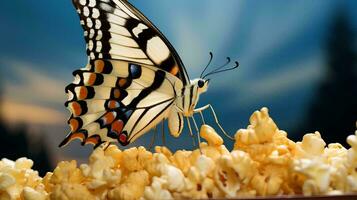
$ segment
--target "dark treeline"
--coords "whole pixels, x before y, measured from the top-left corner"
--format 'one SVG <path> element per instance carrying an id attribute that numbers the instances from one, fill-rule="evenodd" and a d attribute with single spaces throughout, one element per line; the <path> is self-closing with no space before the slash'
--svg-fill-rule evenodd
<path id="1" fill-rule="evenodd" d="M 324 80 L 322 80 L 307 112 L 305 120 L 295 132 L 295 136 L 308 132 L 319 131 L 324 139 L 327 143 L 338 142 L 344 144 L 347 148 L 346 138 L 348 135 L 353 134 L 356 129 L 357 113 L 357 62 L 356 39 L 355 34 L 350 24 L 347 12 L 341 9 L 335 15 L 330 26 L 330 31 L 326 43 L 326 59 L 327 74 Z"/>
<path id="2" fill-rule="evenodd" d="M 41 176 L 44 176 L 46 172 L 52 170 L 50 159 L 46 147 L 45 149 L 44 139 L 34 140 L 38 142 L 30 141 L 31 136 L 28 132 L 26 126 L 20 124 L 13 128 L 9 128 L 3 119 L 4 118 L 0 115 L 0 155 L 0 159 L 5 158 L 15 160 L 21 157 L 26 157 L 32 159 L 34 163 L 33 169 L 37 170 Z M 2 91 L 0 87 L 0 113 L 1 114 L 3 113 L 1 109 L 2 105 L 1 97 Z M 1 75 L 0 73 L 0 85 L 1 87 Z"/>

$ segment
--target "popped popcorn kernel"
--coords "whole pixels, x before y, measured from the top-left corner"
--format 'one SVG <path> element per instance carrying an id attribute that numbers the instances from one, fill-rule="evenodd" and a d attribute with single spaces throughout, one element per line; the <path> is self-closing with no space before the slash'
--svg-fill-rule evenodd
<path id="1" fill-rule="evenodd" d="M 134 147 L 129 149 L 128 149 L 123 152 L 122 158 L 125 162 L 122 163 L 123 170 L 130 171 L 128 172 L 136 171 L 144 169 L 145 165 L 147 164 L 149 160 L 151 160 L 153 156 L 151 152 L 147 151 L 146 150 L 144 147 L 137 147 L 139 148 Z"/>
<path id="2" fill-rule="evenodd" d="M 23 193 L 24 199 L 27 200 L 45 200 L 47 197 L 46 193 L 42 193 L 30 187 L 25 187 Z"/>
<path id="3" fill-rule="evenodd" d="M 46 197 L 47 193 L 45 192 L 43 184 L 41 183 L 42 179 L 38 174 L 38 172 L 31 169 L 33 165 L 33 161 L 29 159 L 25 158 L 20 158 L 15 161 L 10 160 L 5 158 L 0 161 L 0 199 L 21 199 L 25 198 L 30 199 L 35 195 L 30 195 L 28 191 L 31 190 L 32 194 L 36 193 L 40 196 Z M 24 192 L 26 188 L 27 194 L 24 198 Z"/>
<path id="4" fill-rule="evenodd" d="M 259 111 L 254 112 L 252 116 L 250 118 L 250 124 L 246 130 L 242 129 L 238 130 L 238 131 L 235 136 L 236 143 L 235 144 L 235 149 L 239 148 L 240 145 L 244 144 L 246 145 L 263 143 L 270 142 L 278 129 L 276 125 L 273 120 L 269 117 L 268 110 L 267 108 L 263 108 Z"/>
<path id="5" fill-rule="evenodd" d="M 322 138 L 321 139 L 321 134 L 318 132 L 314 132 L 316 133 L 307 134 L 303 136 L 303 138 L 302 142 L 297 142 L 297 156 L 300 157 L 310 157 L 319 156 L 323 154 L 326 144 Z"/>
<path id="6" fill-rule="evenodd" d="M 122 161 L 122 157 L 123 155 L 121 150 L 116 147 L 118 146 L 114 145 L 110 145 L 104 152 L 105 156 L 110 157 L 112 158 L 114 162 L 114 166 L 116 166 L 116 167 L 120 165 Z"/>
<path id="7" fill-rule="evenodd" d="M 208 142 L 209 146 L 219 146 L 223 144 L 223 140 L 211 126 L 205 124 L 201 126 L 200 131 L 200 136 L 206 140 Z"/>
<path id="8" fill-rule="evenodd" d="M 4 159 L 0 160 L 0 200 L 11 200 L 53 200 L 68 200 L 73 199 L 94 200 L 138 199 L 142 200 L 171 199 L 250 198 L 258 196 L 289 195 L 338 195 L 357 192 L 357 131 L 346 139 L 351 148 L 346 148 L 337 143 L 326 144 L 323 138 L 323 134 L 318 132 L 305 134 L 300 142 L 295 142 L 289 139 L 287 132 L 280 130 L 273 120 L 269 115 L 267 107 L 252 113 L 247 129 L 240 129 L 236 132 L 233 150 L 229 150 L 223 143 L 222 139 L 213 128 L 207 125 L 203 125 L 200 130 L 200 136 L 207 141 L 199 144 L 200 149 L 171 151 L 166 147 L 155 147 L 155 153 L 148 151 L 143 147 L 135 147 L 121 151 L 117 145 L 110 145 L 105 149 L 100 147 L 95 149 L 89 157 L 87 164 L 81 164 L 78 168 L 76 161 L 60 161 L 53 172 L 49 172 L 42 178 L 32 169 L 33 161 L 26 158 L 20 158 L 15 161 Z"/>
<path id="9" fill-rule="evenodd" d="M 167 184 L 168 184 L 167 180 L 160 178 L 157 177 L 153 177 L 153 178 L 151 186 L 149 186 L 145 187 L 144 195 L 144 199 L 150 200 L 165 199 L 169 200 L 173 199 L 173 198 L 170 192 L 167 188 L 168 187 Z"/>
<path id="10" fill-rule="evenodd" d="M 77 164 L 76 161 L 73 160 L 69 162 L 65 161 L 60 162 L 58 165 L 54 170 L 49 182 L 54 185 L 64 183 L 80 183 L 82 182 L 84 178 L 80 169 L 77 168 Z"/>
<path id="11" fill-rule="evenodd" d="M 214 179 L 220 190 L 224 192 L 225 196 L 224 197 L 232 198 L 233 197 L 237 195 L 235 194 L 239 191 L 241 184 L 239 180 L 239 175 L 235 170 L 230 167 L 231 166 L 232 158 L 231 156 L 224 155 L 217 161 L 217 165 L 218 165 L 214 174 Z"/>
<path id="12" fill-rule="evenodd" d="M 62 184 L 60 184 L 55 186 L 51 194 L 50 195 L 50 199 L 53 200 L 70 200 L 74 199 L 79 200 L 95 200 L 95 198 L 89 191 L 85 186 L 78 183 L 70 183 L 66 182 Z"/>
<path id="13" fill-rule="evenodd" d="M 128 175 L 124 180 L 122 184 L 121 184 L 117 187 L 113 189 L 108 192 L 108 199 L 112 200 L 121 199 L 125 199 L 123 200 L 130 199 L 138 199 L 143 196 L 145 188 L 149 183 L 149 176 L 147 172 L 143 170 L 135 172 L 133 172 Z"/>

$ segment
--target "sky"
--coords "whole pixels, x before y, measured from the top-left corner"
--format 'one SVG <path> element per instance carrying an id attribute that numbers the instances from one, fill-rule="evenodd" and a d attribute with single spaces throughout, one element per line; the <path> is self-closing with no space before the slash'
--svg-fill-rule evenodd
<path id="1" fill-rule="evenodd" d="M 249 116 L 255 111 L 265 106 L 269 108 L 271 115 L 280 128 L 288 132 L 298 125 L 305 113 L 318 84 L 326 76 L 325 65 L 325 43 L 331 21 L 338 10 L 346 12 L 355 31 L 357 31 L 357 11 L 357 1 L 349 0 L 302 0 L 294 1 L 276 0 L 272 1 L 244 0 L 184 0 L 178 1 L 156 0 L 146 1 L 140 0 L 129 1 L 146 15 L 164 34 L 171 42 L 184 62 L 191 79 L 198 77 L 209 59 L 209 51 L 214 52 L 213 67 L 224 63 L 227 55 L 240 62 L 239 69 L 212 77 L 209 89 L 200 99 L 199 105 L 212 104 L 215 109 L 222 124 L 228 133 L 232 135 L 239 129 L 247 127 Z M 69 113 L 64 106 L 66 98 L 64 87 L 72 81 L 72 71 L 84 66 L 87 61 L 82 29 L 77 15 L 70 0 L 53 1 L 37 0 L 15 0 L 2 2 L 0 9 L 0 63 L 3 117 L 8 124 L 26 123 L 33 133 L 40 132 L 45 134 L 50 151 L 56 159 L 71 157 L 81 159 L 90 152 L 91 147 L 81 147 L 75 142 L 62 150 L 56 147 L 69 130 L 66 123 Z M 171 149 L 190 148 L 191 142 L 187 132 L 178 141 L 167 136 L 166 140 Z M 148 135 L 134 145 L 147 144 L 152 136 Z M 162 144 L 160 139 L 156 144 Z M 209 112 L 205 115 L 210 118 Z"/>

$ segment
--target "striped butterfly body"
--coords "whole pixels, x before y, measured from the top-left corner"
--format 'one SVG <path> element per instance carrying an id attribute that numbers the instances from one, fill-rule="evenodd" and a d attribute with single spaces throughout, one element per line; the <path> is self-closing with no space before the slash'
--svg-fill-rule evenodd
<path id="1" fill-rule="evenodd" d="M 72 114 L 68 121 L 71 131 L 59 146 L 63 146 L 75 139 L 80 139 L 83 145 L 91 143 L 96 147 L 105 142 L 117 141 L 122 145 L 126 145 L 134 141 L 154 127 L 163 120 L 167 119 L 170 133 L 177 138 L 182 131 L 184 122 L 183 118 L 192 116 L 201 93 L 206 92 L 208 85 L 208 81 L 201 78 L 191 81 L 180 58 L 172 46 L 160 31 L 142 14 L 138 10 L 125 0 L 73 0 L 73 4 L 79 14 L 87 45 L 88 63 L 85 67 L 74 72 L 75 80 L 65 88 L 69 98 L 65 104 Z"/>

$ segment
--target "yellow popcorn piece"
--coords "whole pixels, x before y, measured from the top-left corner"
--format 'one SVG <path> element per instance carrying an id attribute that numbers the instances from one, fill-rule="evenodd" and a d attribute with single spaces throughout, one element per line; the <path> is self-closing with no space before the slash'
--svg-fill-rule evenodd
<path id="1" fill-rule="evenodd" d="M 31 169 L 33 162 L 32 160 L 25 158 L 20 158 L 15 161 L 13 161 L 6 159 L 2 159 L 0 162 L 0 199 L 35 199 L 36 196 L 38 199 L 42 199 L 47 198 L 47 194 L 44 189 L 44 185 L 41 182 L 42 178 L 38 176 L 38 172 Z"/>
<path id="2" fill-rule="evenodd" d="M 295 170 L 301 173 L 302 173 L 308 177 L 308 179 L 304 184 L 303 189 L 303 193 L 307 195 L 311 195 L 316 194 L 323 193 L 327 192 L 329 186 L 330 178 L 330 170 L 329 166 L 317 160 L 299 159 L 301 160 L 296 160 L 294 164 L 295 166 Z"/>
<path id="3" fill-rule="evenodd" d="M 47 198 L 46 194 L 40 192 L 30 187 L 25 187 L 23 191 L 24 200 L 45 200 Z"/>
<path id="4" fill-rule="evenodd" d="M 173 165 L 180 169 L 183 173 L 184 174 L 186 175 L 188 171 L 191 166 L 191 163 L 189 161 L 190 156 L 192 152 L 189 151 L 179 150 L 170 158 L 170 162 L 171 161 Z"/>
<path id="5" fill-rule="evenodd" d="M 356 130 L 355 135 L 351 135 L 347 137 L 347 142 L 351 147 L 352 148 L 348 149 L 347 155 L 347 159 L 346 164 L 349 174 L 347 177 L 347 181 L 348 189 L 354 192 L 357 192 L 357 148 L 357 132 Z"/>
<path id="6" fill-rule="evenodd" d="M 174 199 L 171 194 L 169 190 L 168 192 L 167 186 L 168 188 L 168 184 L 167 180 L 161 178 L 155 177 L 154 176 L 152 182 L 151 186 L 149 186 L 145 187 L 144 195 L 144 199 L 150 200 L 165 199 L 169 200 Z"/>
<path id="7" fill-rule="evenodd" d="M 179 194 L 174 194 L 175 198 L 196 198 L 194 199 L 214 198 L 222 196 L 220 191 L 214 182 L 213 178 L 214 174 L 215 164 L 212 158 L 208 157 L 204 155 L 200 155 L 196 162 L 194 166 L 190 167 L 185 180 L 185 190 Z"/>
<path id="8" fill-rule="evenodd" d="M 146 164 L 148 164 L 148 161 L 152 159 L 153 156 L 151 152 L 145 151 L 147 150 L 143 147 L 137 147 L 139 148 L 134 147 L 129 149 L 128 149 L 123 152 L 122 158 L 125 162 L 122 163 L 122 169 L 129 172 L 143 170 Z"/>
<path id="9" fill-rule="evenodd" d="M 64 183 L 81 183 L 84 179 L 84 177 L 80 169 L 77 168 L 77 164 L 76 161 L 73 160 L 69 162 L 65 161 L 60 162 L 53 172 L 53 173 L 51 176 L 49 183 L 54 185 Z"/>
<path id="10" fill-rule="evenodd" d="M 185 186 L 184 182 L 184 178 L 185 178 L 182 172 L 177 168 L 173 166 L 166 164 L 162 164 L 158 166 L 158 167 L 161 174 L 160 178 L 166 180 L 168 185 L 167 189 L 171 191 L 179 192 L 183 190 Z"/>
<path id="11" fill-rule="evenodd" d="M 209 146 L 219 146 L 223 144 L 223 140 L 222 137 L 220 137 L 214 129 L 208 125 L 205 124 L 201 126 L 200 131 L 200 136 L 206 140 L 208 142 Z"/>
<path id="12" fill-rule="evenodd" d="M 75 200 L 73 199 L 80 200 L 95 200 L 95 198 L 89 191 L 85 186 L 77 183 L 70 183 L 64 182 L 66 183 L 60 184 L 55 186 L 51 194 L 50 195 L 50 199 L 53 200 Z"/>
<path id="13" fill-rule="evenodd" d="M 259 111 L 254 112 L 252 116 L 250 118 L 250 124 L 247 129 L 239 129 L 235 136 L 236 143 L 235 144 L 235 149 L 237 149 L 242 145 L 246 145 L 264 143 L 271 142 L 274 134 L 275 134 L 278 129 L 276 125 L 273 120 L 269 117 L 268 110 L 267 108 L 263 108 Z"/>
<path id="14" fill-rule="evenodd" d="M 118 146 L 114 145 L 110 145 L 104 152 L 105 156 L 111 157 L 112 158 L 114 162 L 114 166 L 116 167 L 120 167 L 120 165 L 122 162 L 122 157 L 123 155 L 121 150 L 116 147 Z"/>
<path id="15" fill-rule="evenodd" d="M 303 138 L 302 142 L 297 142 L 297 156 L 300 157 L 305 157 L 303 158 L 311 157 L 309 158 L 317 157 L 321 156 L 324 152 L 324 147 L 325 149 L 326 144 L 322 138 L 321 139 L 321 134 L 318 132 L 316 132 L 312 134 L 307 134 L 303 136 Z"/>
<path id="16" fill-rule="evenodd" d="M 149 183 L 149 176 L 147 172 L 143 170 L 135 172 L 133 172 L 128 175 L 121 185 L 115 188 L 108 192 L 108 199 L 113 200 L 120 199 L 125 200 L 134 199 L 138 199 L 143 196 L 145 188 Z"/>
<path id="17" fill-rule="evenodd" d="M 217 166 L 216 170 L 214 174 L 214 179 L 219 188 L 222 190 L 225 195 L 225 197 L 231 198 L 236 196 L 236 193 L 240 190 L 241 184 L 240 178 L 238 173 L 231 167 L 233 161 L 231 156 L 225 155 L 224 154 L 217 162 Z"/>

